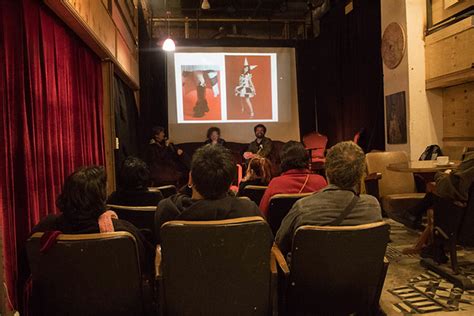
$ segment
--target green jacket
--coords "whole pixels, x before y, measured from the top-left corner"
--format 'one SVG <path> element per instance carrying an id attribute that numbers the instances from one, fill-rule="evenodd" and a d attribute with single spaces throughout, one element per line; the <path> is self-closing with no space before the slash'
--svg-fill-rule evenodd
<path id="1" fill-rule="evenodd" d="M 272 150 L 272 140 L 269 138 L 263 137 L 261 142 L 257 144 L 257 139 L 250 143 L 247 151 L 252 153 L 257 154 L 262 157 L 268 157 L 270 154 Z"/>
<path id="2" fill-rule="evenodd" d="M 464 202 L 468 200 L 469 191 L 474 182 L 474 152 L 468 152 L 460 165 L 460 166 L 449 174 L 443 173 L 437 173 L 435 177 L 436 185 L 435 193 L 441 197 Z"/>

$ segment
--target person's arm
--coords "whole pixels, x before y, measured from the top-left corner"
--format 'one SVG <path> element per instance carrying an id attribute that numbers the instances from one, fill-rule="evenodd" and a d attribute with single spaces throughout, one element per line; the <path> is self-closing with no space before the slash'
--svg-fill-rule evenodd
<path id="1" fill-rule="evenodd" d="M 276 235 L 275 241 L 282 253 L 285 257 L 291 251 L 292 243 L 292 239 L 295 229 L 295 225 L 296 219 L 299 214 L 299 210 L 296 204 L 295 204 L 283 220 L 281 225 Z"/>
<path id="2" fill-rule="evenodd" d="M 157 209 L 155 213 L 155 233 L 156 241 L 159 245 L 161 243 L 160 230 L 162 225 L 167 222 L 175 219 L 179 214 L 179 213 L 170 198 L 167 198 L 159 202 Z"/>
<path id="3" fill-rule="evenodd" d="M 259 155 L 263 157 L 268 157 L 270 154 L 272 150 L 272 143 L 271 139 L 266 138 L 264 142 L 262 142 L 263 147 L 264 148 L 259 151 Z"/>

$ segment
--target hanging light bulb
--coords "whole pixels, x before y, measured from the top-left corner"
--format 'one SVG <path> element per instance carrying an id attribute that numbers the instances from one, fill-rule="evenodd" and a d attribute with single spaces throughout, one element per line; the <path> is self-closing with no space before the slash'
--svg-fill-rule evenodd
<path id="1" fill-rule="evenodd" d="M 208 0 L 203 0 L 201 7 L 201 9 L 205 10 L 209 10 L 211 8 L 210 4 Z"/>
<path id="2" fill-rule="evenodd" d="M 170 25 L 169 20 L 171 13 L 172 12 L 168 11 L 166 12 L 167 16 L 166 21 L 167 25 L 168 37 L 163 43 L 162 48 L 164 51 L 169 51 L 167 52 L 175 51 L 176 47 L 175 48 L 175 43 L 172 38 L 171 40 L 170 31 Z"/>
<path id="3" fill-rule="evenodd" d="M 175 43 L 171 38 L 167 38 L 163 43 L 162 48 L 164 51 L 175 51 L 176 47 L 175 48 Z"/>

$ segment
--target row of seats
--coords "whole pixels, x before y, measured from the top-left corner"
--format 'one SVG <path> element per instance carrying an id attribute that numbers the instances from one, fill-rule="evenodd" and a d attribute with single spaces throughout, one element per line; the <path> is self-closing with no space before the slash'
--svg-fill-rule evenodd
<path id="1" fill-rule="evenodd" d="M 156 255 L 156 279 L 159 296 L 157 300 L 161 315 L 268 315 L 272 314 L 305 315 L 372 314 L 377 307 L 388 263 L 383 260 L 389 236 L 389 226 L 383 222 L 350 227 L 302 226 L 295 232 L 290 269 L 276 245 L 268 225 L 260 216 L 227 220 L 200 222 L 174 221 L 165 223 L 161 228 L 162 243 Z M 140 267 L 135 240 L 131 234 L 124 232 L 102 234 L 74 235 L 60 235 L 55 246 L 45 253 L 40 253 L 40 239 L 43 233 L 36 233 L 27 241 L 27 250 L 34 283 L 38 288 L 40 308 L 43 315 L 157 315 L 149 290 L 140 278 Z"/>

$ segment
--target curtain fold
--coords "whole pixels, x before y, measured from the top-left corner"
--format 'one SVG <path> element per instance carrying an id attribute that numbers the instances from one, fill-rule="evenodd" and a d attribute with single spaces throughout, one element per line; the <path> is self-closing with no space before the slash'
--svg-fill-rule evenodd
<path id="1" fill-rule="evenodd" d="M 65 177 L 80 165 L 105 164 L 102 116 L 102 80 L 100 59 L 39 0 L 0 1 L 0 88 L 2 119 L 0 130 L 0 141 L 2 145 L 0 153 L 0 201 L 1 213 L 0 222 L 4 240 L 5 278 L 12 307 L 17 309 L 24 276 L 18 273 L 18 268 L 24 266 L 24 245 L 32 227 L 45 215 L 57 212 L 55 203 Z"/>

